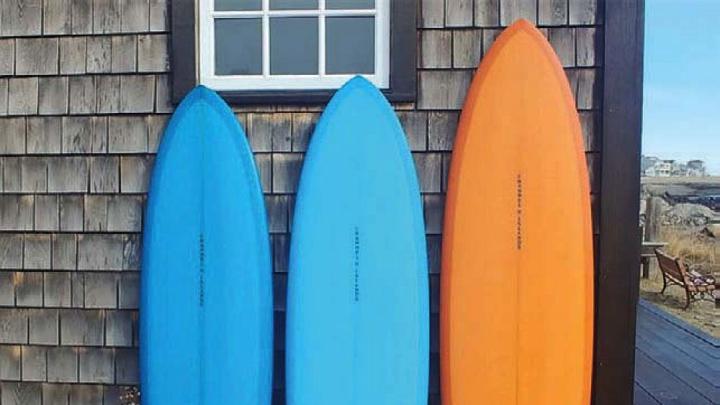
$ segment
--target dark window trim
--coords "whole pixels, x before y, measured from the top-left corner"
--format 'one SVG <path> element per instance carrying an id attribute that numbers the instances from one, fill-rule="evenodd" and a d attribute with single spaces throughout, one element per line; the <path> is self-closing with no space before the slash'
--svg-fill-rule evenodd
<path id="1" fill-rule="evenodd" d="M 604 49 L 601 189 L 599 254 L 597 258 L 594 371 L 593 380 L 593 405 L 633 404 L 636 315 L 639 290 L 639 255 L 640 251 L 639 220 L 640 166 L 643 84 L 644 14 L 644 0 L 604 1 Z"/>
<path id="2" fill-rule="evenodd" d="M 416 50 L 417 46 L 416 26 L 417 0 L 392 0 L 391 5 L 390 28 L 390 88 L 382 91 L 391 102 L 414 102 L 416 97 Z M 198 82 L 197 62 L 196 9 L 194 0 L 179 0 L 171 2 L 172 55 L 171 59 L 172 71 L 172 101 L 177 104 Z M 327 102 L 336 90 L 251 91 L 220 91 L 220 95 L 228 102 L 235 105 L 254 104 L 317 104 Z"/>

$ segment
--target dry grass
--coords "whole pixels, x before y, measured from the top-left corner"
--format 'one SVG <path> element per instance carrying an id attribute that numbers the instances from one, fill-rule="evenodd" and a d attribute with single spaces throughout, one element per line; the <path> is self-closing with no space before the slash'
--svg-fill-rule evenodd
<path id="1" fill-rule="evenodd" d="M 661 240 L 668 244 L 664 249 L 673 256 L 681 257 L 692 269 L 708 275 L 720 272 L 720 243 L 717 239 L 706 236 L 696 229 L 690 229 L 686 227 L 663 227 L 661 230 Z"/>
<path id="2" fill-rule="evenodd" d="M 675 286 L 668 287 L 663 295 L 658 292 L 662 289 L 662 277 L 657 266 L 653 265 L 649 279 L 641 279 L 640 293 L 641 297 L 658 305 L 668 312 L 701 329 L 716 337 L 720 337 L 720 311 L 714 307 L 714 303 L 707 301 L 694 301 L 688 310 L 682 310 L 685 303 L 685 294 L 682 288 Z M 720 277 L 720 240 L 708 237 L 701 234 L 698 229 L 690 229 L 686 227 L 666 227 L 661 230 L 661 240 L 669 244 L 663 249 L 672 255 L 681 257 L 692 269 L 704 274 Z"/>

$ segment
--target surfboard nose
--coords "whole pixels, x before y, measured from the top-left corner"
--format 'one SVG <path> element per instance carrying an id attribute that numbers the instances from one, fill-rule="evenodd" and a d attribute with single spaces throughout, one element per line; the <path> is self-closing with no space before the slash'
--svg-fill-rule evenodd
<path id="1" fill-rule="evenodd" d="M 374 84 L 364 77 L 360 75 L 356 75 L 351 79 L 348 80 L 337 92 L 336 96 L 343 94 L 350 93 L 357 91 L 364 91 L 375 96 L 383 97 L 381 92 Z"/>
<path id="2" fill-rule="evenodd" d="M 187 100 L 191 102 L 199 100 L 204 100 L 212 104 L 220 102 L 224 104 L 224 100 L 213 90 L 203 85 L 198 85 L 191 90 L 187 95 L 183 101 Z"/>

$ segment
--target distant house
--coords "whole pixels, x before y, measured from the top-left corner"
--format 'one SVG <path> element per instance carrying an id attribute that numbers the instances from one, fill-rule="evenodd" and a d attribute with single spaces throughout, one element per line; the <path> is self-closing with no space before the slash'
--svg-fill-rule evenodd
<path id="1" fill-rule="evenodd" d="M 642 175 L 649 177 L 669 177 L 673 176 L 684 177 L 702 177 L 707 175 L 705 164 L 703 160 L 691 160 L 685 163 L 679 162 L 672 159 L 662 159 L 650 156 L 643 156 L 641 165 Z"/>
<path id="2" fill-rule="evenodd" d="M 646 175 L 647 170 L 654 166 L 654 165 L 660 161 L 661 160 L 657 157 L 653 156 L 647 156 L 643 155 L 641 158 L 641 171 L 643 175 Z"/>
<path id="3" fill-rule="evenodd" d="M 699 177 L 706 176 L 707 172 L 705 162 L 701 160 L 691 160 L 686 163 L 687 173 L 688 176 Z"/>
<path id="4" fill-rule="evenodd" d="M 651 166 L 645 170 L 645 175 L 651 177 L 669 177 L 674 175 L 677 171 L 677 163 L 673 160 L 658 160 Z"/>

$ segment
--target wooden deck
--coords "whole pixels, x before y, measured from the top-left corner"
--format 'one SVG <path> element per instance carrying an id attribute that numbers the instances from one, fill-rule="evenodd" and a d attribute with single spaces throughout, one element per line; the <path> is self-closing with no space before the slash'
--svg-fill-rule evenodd
<path id="1" fill-rule="evenodd" d="M 697 405 L 720 404 L 720 341 L 692 326 L 664 312 L 648 302 L 640 300 L 637 317 L 635 387 L 635 405 L 678 404 Z"/>

